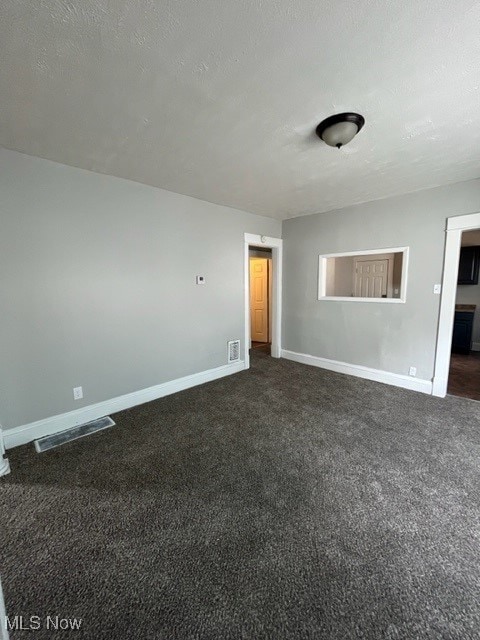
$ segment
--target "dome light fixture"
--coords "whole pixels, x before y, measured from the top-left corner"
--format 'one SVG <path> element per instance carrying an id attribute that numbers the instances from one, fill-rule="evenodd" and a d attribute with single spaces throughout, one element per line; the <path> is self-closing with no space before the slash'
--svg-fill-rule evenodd
<path id="1" fill-rule="evenodd" d="M 351 141 L 364 125 L 365 121 L 364 117 L 356 113 L 347 112 L 330 116 L 321 122 L 316 129 L 316 133 L 320 139 L 330 146 L 340 148 Z"/>

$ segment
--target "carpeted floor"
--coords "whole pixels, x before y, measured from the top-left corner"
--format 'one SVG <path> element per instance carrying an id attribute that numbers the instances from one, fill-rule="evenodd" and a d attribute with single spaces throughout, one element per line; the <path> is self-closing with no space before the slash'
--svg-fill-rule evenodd
<path id="1" fill-rule="evenodd" d="M 443 400 L 254 353 L 251 370 L 117 414 L 114 428 L 38 456 L 30 445 L 8 452 L 13 473 L 0 481 L 2 525 L 0 568 L 9 615 L 44 615 L 83 619 L 80 631 L 54 632 L 48 630 L 13 632 L 11 638 L 166 639 L 409 639 L 471 639 L 480 637 L 480 404 L 452 396 Z"/>

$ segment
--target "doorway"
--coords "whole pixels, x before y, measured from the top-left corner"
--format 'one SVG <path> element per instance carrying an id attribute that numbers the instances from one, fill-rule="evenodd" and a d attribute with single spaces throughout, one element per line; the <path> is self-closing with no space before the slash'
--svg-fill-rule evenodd
<path id="1" fill-rule="evenodd" d="M 250 325 L 251 347 L 254 351 L 264 353 L 270 356 L 271 350 L 272 320 L 271 306 L 272 290 L 272 277 L 273 273 L 272 266 L 272 250 L 268 248 L 249 247 L 249 262 L 250 278 L 249 282 L 250 290 Z"/>
<path id="2" fill-rule="evenodd" d="M 282 276 L 282 239 L 249 234 L 245 233 L 244 238 L 244 271 L 245 293 L 245 332 L 244 351 L 245 369 L 250 367 L 250 349 L 269 352 L 271 356 L 279 358 L 281 354 L 281 320 Z"/>
<path id="3" fill-rule="evenodd" d="M 454 318 L 447 394 L 480 400 L 480 291 L 479 276 L 480 254 L 480 229 L 462 231 L 458 270 Z"/>
<path id="4" fill-rule="evenodd" d="M 480 310 L 480 287 L 478 283 L 478 263 L 480 247 L 480 213 L 447 218 L 446 241 L 439 324 L 432 394 L 443 398 L 448 393 L 480 400 L 478 389 L 480 385 L 480 357 L 476 350 L 480 345 L 480 331 L 476 340 L 478 316 Z M 479 301 L 473 300 L 478 290 Z"/>

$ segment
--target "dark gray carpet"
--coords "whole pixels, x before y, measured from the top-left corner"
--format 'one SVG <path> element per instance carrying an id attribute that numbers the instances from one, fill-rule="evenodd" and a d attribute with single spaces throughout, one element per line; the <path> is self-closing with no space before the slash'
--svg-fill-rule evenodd
<path id="1" fill-rule="evenodd" d="M 114 415 L 116 427 L 38 456 L 30 445 L 9 452 L 13 473 L 0 482 L 2 529 L 0 567 L 9 614 L 83 618 L 81 631 L 55 633 L 45 630 L 13 633 L 13 638 L 170 639 L 347 639 L 480 638 L 480 404 L 451 396 L 442 400 L 261 355 L 253 356 L 251 370 Z"/>

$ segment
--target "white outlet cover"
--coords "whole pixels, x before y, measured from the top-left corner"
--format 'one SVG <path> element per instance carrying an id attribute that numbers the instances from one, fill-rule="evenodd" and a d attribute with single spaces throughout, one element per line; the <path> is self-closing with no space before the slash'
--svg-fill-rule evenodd
<path id="1" fill-rule="evenodd" d="M 80 387 L 73 388 L 73 396 L 75 400 L 82 399 L 83 397 L 83 389 L 80 385 Z"/>
<path id="2" fill-rule="evenodd" d="M 411 366 L 409 370 L 409 375 L 415 377 L 417 373 L 417 371 L 416 367 Z"/>
<path id="3" fill-rule="evenodd" d="M 205 277 L 203 276 L 196 276 L 196 283 L 197 285 L 201 285 L 205 284 Z"/>
<path id="4" fill-rule="evenodd" d="M 434 294 L 440 294 L 441 292 L 441 284 L 434 284 L 433 291 Z"/>

